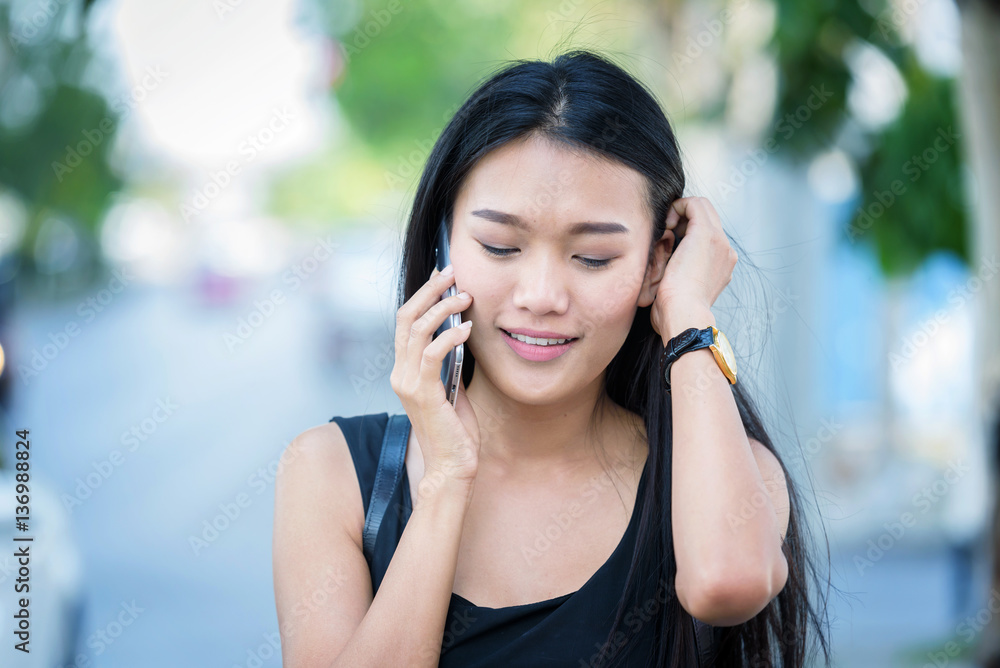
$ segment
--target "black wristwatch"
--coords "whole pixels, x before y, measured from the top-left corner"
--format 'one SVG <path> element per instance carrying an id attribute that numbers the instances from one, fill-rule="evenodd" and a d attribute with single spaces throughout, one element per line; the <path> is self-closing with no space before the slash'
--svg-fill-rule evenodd
<path id="1" fill-rule="evenodd" d="M 690 328 L 682 332 L 668 341 L 662 352 L 660 362 L 665 390 L 670 393 L 670 381 L 669 376 L 671 366 L 683 353 L 708 347 L 712 352 L 714 357 L 730 384 L 736 384 L 736 360 L 731 346 L 726 336 L 714 326 L 710 326 L 704 329 Z"/>

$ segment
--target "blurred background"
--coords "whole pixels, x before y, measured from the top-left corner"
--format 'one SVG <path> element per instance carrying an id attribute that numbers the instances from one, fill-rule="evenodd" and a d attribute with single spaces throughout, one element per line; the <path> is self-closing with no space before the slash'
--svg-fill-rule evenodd
<path id="1" fill-rule="evenodd" d="M 435 0 L 0 0 L 0 540 L 0 602 L 3 666 L 280 666 L 271 567 L 273 483 L 282 451 L 297 434 L 334 416 L 402 410 L 389 384 L 398 264 L 404 222 L 425 160 L 442 127 L 477 83 L 511 58 L 548 58 L 567 47 L 591 47 L 614 58 L 655 91 L 677 131 L 692 194 L 710 197 L 741 252 L 734 281 L 713 309 L 740 357 L 741 381 L 752 385 L 786 464 L 803 490 L 821 558 L 830 549 L 828 602 L 835 666 L 1000 666 L 1000 583 L 993 567 L 1000 385 L 1000 4 L 995 0 L 872 0 L 808 3 L 787 0 L 679 1 L 504 0 L 446 3 Z M 31 535 L 31 654 L 13 651 L 17 546 Z M 15 474 L 30 451 L 30 521 L 18 530 Z"/>

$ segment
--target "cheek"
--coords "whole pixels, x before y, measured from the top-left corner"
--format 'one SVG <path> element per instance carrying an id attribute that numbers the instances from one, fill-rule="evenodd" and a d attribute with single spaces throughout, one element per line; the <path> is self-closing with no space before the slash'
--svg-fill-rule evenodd
<path id="1" fill-rule="evenodd" d="M 501 272 L 494 263 L 478 249 L 478 244 L 468 239 L 461 239 L 454 244 L 452 250 L 452 258 L 455 269 L 456 284 L 460 290 L 465 290 L 476 298 L 485 293 L 484 288 L 487 289 L 501 279 Z"/>
<path id="2" fill-rule="evenodd" d="M 627 333 L 632 323 L 641 285 L 641 277 L 637 278 L 628 274 L 609 277 L 609 281 L 587 292 L 584 309 L 585 331 L 597 333 L 622 330 Z"/>
<path id="3" fill-rule="evenodd" d="M 474 321 L 473 330 L 470 334 L 470 339 L 475 339 L 479 328 L 489 327 L 495 313 L 500 308 L 502 296 L 495 283 L 491 284 L 488 278 L 474 272 L 464 272 L 461 276 L 456 269 L 456 284 L 459 290 L 467 292 L 472 296 L 472 303 L 466 308 L 460 312 L 463 321 L 470 320 Z"/>
<path id="4" fill-rule="evenodd" d="M 465 291 L 472 295 L 473 301 L 472 305 L 463 312 L 466 313 L 485 310 L 488 305 L 494 306 L 501 302 L 504 296 L 508 294 L 512 287 L 509 280 L 509 273 L 489 262 L 487 258 L 479 258 L 470 253 L 464 253 L 461 257 L 455 259 L 456 285 L 460 291 Z"/>
<path id="5" fill-rule="evenodd" d="M 623 299 L 621 300 L 598 300 L 587 306 L 584 322 L 584 330 L 585 334 L 604 337 L 613 336 L 617 337 L 620 333 L 627 333 L 631 326 L 634 310 L 632 302 Z"/>

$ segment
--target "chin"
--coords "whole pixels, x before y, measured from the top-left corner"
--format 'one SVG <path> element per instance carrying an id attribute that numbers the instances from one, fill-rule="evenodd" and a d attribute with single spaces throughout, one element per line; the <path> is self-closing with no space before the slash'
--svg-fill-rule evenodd
<path id="1" fill-rule="evenodd" d="M 499 371 L 500 375 L 492 377 L 497 388 L 512 400 L 526 405 L 539 406 L 551 405 L 561 402 L 573 394 L 574 381 L 567 377 L 563 370 L 556 371 L 545 367 L 533 369 L 511 365 L 504 365 Z M 585 389 L 581 386 L 579 390 Z"/>
<path id="2" fill-rule="evenodd" d="M 524 405 L 540 407 L 551 405 L 559 402 L 563 398 L 555 396 L 553 392 L 542 390 L 537 392 L 527 393 L 520 391 L 512 391 L 508 392 L 501 388 L 501 391 L 513 401 Z"/>

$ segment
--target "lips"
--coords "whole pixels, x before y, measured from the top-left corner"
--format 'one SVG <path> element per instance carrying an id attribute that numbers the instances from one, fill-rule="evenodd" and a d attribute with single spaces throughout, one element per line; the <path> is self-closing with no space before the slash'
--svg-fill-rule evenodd
<path id="1" fill-rule="evenodd" d="M 499 328 L 507 334 L 516 334 L 522 336 L 530 337 L 538 339 L 562 339 L 575 340 L 580 337 L 574 337 L 569 335 L 547 331 L 524 329 L 518 328 L 520 329 L 507 330 L 503 328 Z"/>
<path id="2" fill-rule="evenodd" d="M 523 342 L 512 337 L 508 331 L 501 329 L 503 339 L 508 346 L 523 359 L 536 362 L 543 362 L 552 360 L 559 357 L 569 351 L 574 344 L 577 338 L 557 336 L 550 338 L 570 338 L 566 343 L 554 345 L 540 345 Z"/>

